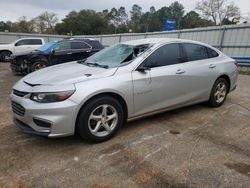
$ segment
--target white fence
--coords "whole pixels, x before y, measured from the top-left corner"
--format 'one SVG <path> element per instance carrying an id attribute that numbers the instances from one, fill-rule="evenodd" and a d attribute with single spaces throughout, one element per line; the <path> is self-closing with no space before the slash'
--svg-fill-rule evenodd
<path id="1" fill-rule="evenodd" d="M 190 39 L 199 41 L 207 43 L 218 48 L 228 55 L 232 57 L 250 57 L 250 24 L 242 24 L 240 25 L 231 25 L 219 27 L 208 27 L 204 28 L 188 29 L 172 31 L 163 32 L 141 33 L 114 34 L 110 35 L 87 35 L 75 36 L 78 37 L 89 37 L 97 39 L 105 46 L 108 46 L 119 42 L 138 39 L 153 37 L 157 37 L 158 38 L 162 37 L 177 38 Z M 61 35 L 44 35 L 36 34 L 14 33 L 6 33 L 0 32 L 0 43 L 8 43 L 12 42 L 17 39 L 25 37 L 41 37 L 48 41 L 59 40 L 69 36 Z"/>
<path id="2" fill-rule="evenodd" d="M 219 27 L 220 26 L 212 27 L 200 28 L 192 29 L 188 29 L 172 31 L 161 32 L 143 33 L 138 33 L 109 35 L 103 35 L 91 36 L 83 35 L 77 37 L 89 37 L 94 38 L 99 40 L 103 45 L 108 46 L 112 44 L 124 41 L 140 39 L 145 38 L 155 37 L 159 38 L 163 37 L 174 38 L 178 38 L 189 39 L 207 43 L 221 50 L 228 55 L 232 57 L 250 57 L 250 24 L 244 24 L 240 25 L 231 25 Z"/>
<path id="3" fill-rule="evenodd" d="M 60 40 L 66 37 L 68 37 L 69 36 L 61 35 L 54 35 L 38 34 L 22 33 L 18 33 L 4 32 L 0 32 L 0 44 L 10 43 L 13 42 L 18 39 L 23 38 L 37 37 L 44 38 L 45 41 L 47 42 L 51 41 L 55 41 Z"/>

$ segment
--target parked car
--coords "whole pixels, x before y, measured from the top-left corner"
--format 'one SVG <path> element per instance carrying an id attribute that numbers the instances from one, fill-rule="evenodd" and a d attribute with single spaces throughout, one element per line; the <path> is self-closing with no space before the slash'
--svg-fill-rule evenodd
<path id="1" fill-rule="evenodd" d="M 74 61 L 86 58 L 103 49 L 103 47 L 99 41 L 92 39 L 66 39 L 60 41 L 47 43 L 38 49 L 28 53 L 21 53 L 15 54 L 11 56 L 11 69 L 14 74 L 19 73 L 26 74 L 49 66 L 67 62 Z"/>
<path id="2" fill-rule="evenodd" d="M 18 53 L 27 53 L 32 51 L 40 47 L 45 44 L 45 42 L 43 38 L 23 38 L 18 40 L 17 40 L 12 43 L 8 44 L 0 44 L 0 61 L 5 62 L 3 61 L 8 61 L 8 57 L 9 58 L 11 54 Z"/>
<path id="3" fill-rule="evenodd" d="M 107 140 L 114 136 L 125 121 L 137 119 L 146 116 L 189 105 L 206 101 L 211 107 L 220 107 L 227 98 L 227 94 L 235 89 L 238 75 L 237 63 L 218 50 L 206 44 L 189 40 L 175 39 L 162 39 L 146 39 L 120 43 L 105 49 L 84 60 L 46 68 L 28 75 L 19 81 L 13 88 L 11 98 L 15 124 L 25 132 L 54 137 L 66 136 L 78 133 L 84 138 L 99 142 Z"/>

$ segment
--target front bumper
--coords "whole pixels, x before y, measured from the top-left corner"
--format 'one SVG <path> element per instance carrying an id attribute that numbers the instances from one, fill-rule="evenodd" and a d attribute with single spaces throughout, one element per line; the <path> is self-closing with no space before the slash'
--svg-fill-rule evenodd
<path id="1" fill-rule="evenodd" d="M 25 132 L 28 133 L 45 136 L 50 137 L 60 137 L 73 135 L 75 131 L 75 124 L 78 106 L 77 104 L 69 99 L 61 102 L 53 103 L 38 103 L 31 100 L 27 97 L 21 97 L 17 96 L 12 93 L 11 96 L 11 100 L 14 104 L 18 104 L 19 109 L 15 106 L 12 106 L 15 125 Z M 37 121 L 35 120 L 40 120 L 40 122 L 45 122 L 45 126 Z"/>

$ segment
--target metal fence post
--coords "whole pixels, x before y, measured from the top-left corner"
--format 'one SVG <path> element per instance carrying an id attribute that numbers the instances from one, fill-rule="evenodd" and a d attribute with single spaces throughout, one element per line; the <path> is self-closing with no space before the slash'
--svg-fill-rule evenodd
<path id="1" fill-rule="evenodd" d="M 179 30 L 178 34 L 178 38 L 181 38 L 181 30 Z"/>
<path id="2" fill-rule="evenodd" d="M 102 38 L 103 38 L 101 34 L 100 36 L 100 42 L 102 45 Z"/>
<path id="3" fill-rule="evenodd" d="M 225 33 L 226 29 L 226 28 L 224 25 L 223 28 L 221 30 L 221 36 L 220 40 L 219 49 L 220 50 L 223 48 L 224 38 Z"/>
<path id="4" fill-rule="evenodd" d="M 119 43 L 120 43 L 122 39 L 122 35 L 120 33 L 119 38 Z"/>

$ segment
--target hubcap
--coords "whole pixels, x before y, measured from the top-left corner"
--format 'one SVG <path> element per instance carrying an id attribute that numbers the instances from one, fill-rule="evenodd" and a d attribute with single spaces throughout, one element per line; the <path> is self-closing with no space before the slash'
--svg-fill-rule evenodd
<path id="1" fill-rule="evenodd" d="M 10 56 L 10 54 L 9 53 L 5 53 L 4 55 L 3 53 L 3 60 L 6 61 Z"/>
<path id="2" fill-rule="evenodd" d="M 214 97 L 215 97 L 215 101 L 218 103 L 220 103 L 225 99 L 227 90 L 226 85 L 225 83 L 221 82 L 217 85 L 217 86 L 215 90 Z"/>
<path id="3" fill-rule="evenodd" d="M 89 129 L 93 135 L 100 137 L 106 136 L 110 134 L 115 128 L 117 124 L 118 120 L 118 115 L 117 111 L 113 106 L 106 104 L 105 105 L 101 105 L 94 109 L 90 115 L 89 117 L 88 124 Z"/>
<path id="4" fill-rule="evenodd" d="M 35 70 L 37 70 L 47 67 L 45 66 L 47 65 L 38 63 L 35 67 Z"/>

